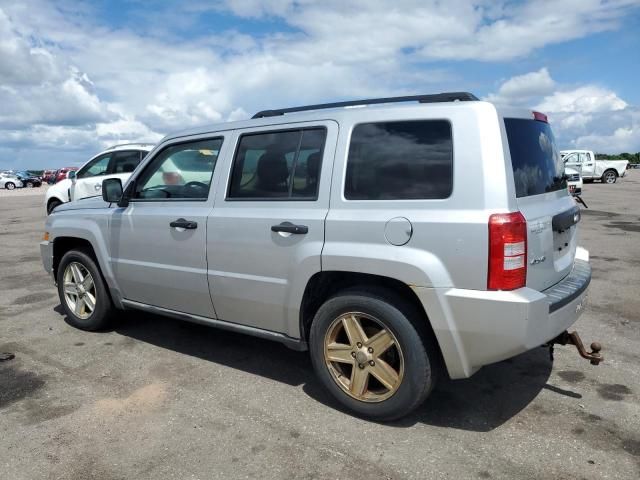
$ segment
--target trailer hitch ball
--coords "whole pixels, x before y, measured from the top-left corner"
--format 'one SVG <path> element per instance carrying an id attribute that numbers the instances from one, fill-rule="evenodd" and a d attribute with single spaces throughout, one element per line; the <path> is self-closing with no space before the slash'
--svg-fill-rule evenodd
<path id="1" fill-rule="evenodd" d="M 597 365 L 604 360 L 600 352 L 602 348 L 601 344 L 598 342 L 591 343 L 591 352 L 587 352 L 577 331 L 569 332 L 565 331 L 549 343 L 551 356 L 553 356 L 553 345 L 556 344 L 565 345 L 570 344 L 575 346 L 580 356 L 590 361 L 591 365 Z"/>

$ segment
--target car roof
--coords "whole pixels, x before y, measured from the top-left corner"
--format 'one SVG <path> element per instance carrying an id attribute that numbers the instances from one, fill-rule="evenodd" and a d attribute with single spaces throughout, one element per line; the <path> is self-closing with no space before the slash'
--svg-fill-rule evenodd
<path id="1" fill-rule="evenodd" d="M 148 151 L 152 150 L 155 144 L 149 143 L 126 143 L 122 144 L 119 144 L 109 147 L 100 153 L 105 153 L 110 151 L 127 150 L 139 150 Z"/>

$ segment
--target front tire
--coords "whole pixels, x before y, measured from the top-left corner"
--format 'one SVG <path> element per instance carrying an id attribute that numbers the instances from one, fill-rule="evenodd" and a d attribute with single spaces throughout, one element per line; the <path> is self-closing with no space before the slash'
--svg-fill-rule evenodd
<path id="1" fill-rule="evenodd" d="M 344 292 L 327 300 L 319 309 L 313 321 L 310 334 L 310 350 L 312 363 L 321 382 L 342 405 L 361 416 L 382 421 L 394 420 L 409 413 L 423 403 L 433 388 L 437 375 L 437 347 L 420 323 L 428 321 L 410 305 L 400 299 L 361 292 Z"/>
<path id="2" fill-rule="evenodd" d="M 14 190 L 15 188 L 15 184 L 11 182 L 7 182 L 5 185 L 5 188 L 9 190 Z"/>
<path id="3" fill-rule="evenodd" d="M 62 204 L 63 202 L 55 199 L 50 201 L 49 202 L 47 205 L 47 215 L 50 215 L 56 207 Z"/>
<path id="4" fill-rule="evenodd" d="M 114 309 L 108 292 L 97 264 L 87 250 L 69 250 L 62 258 L 57 270 L 57 277 L 58 291 L 61 304 L 67 316 L 68 323 L 77 328 L 84 330 L 93 331 L 103 329 L 109 325 Z"/>
<path id="5" fill-rule="evenodd" d="M 26 185 L 27 188 L 33 188 L 34 186 L 35 185 L 31 182 L 27 182 Z"/>

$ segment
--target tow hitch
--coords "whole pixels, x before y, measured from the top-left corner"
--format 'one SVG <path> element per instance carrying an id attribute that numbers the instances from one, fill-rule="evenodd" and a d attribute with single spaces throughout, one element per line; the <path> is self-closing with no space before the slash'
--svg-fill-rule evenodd
<path id="1" fill-rule="evenodd" d="M 577 331 L 570 332 L 564 331 L 554 339 L 550 341 L 547 345 L 549 347 L 550 357 L 553 362 L 554 344 L 565 345 L 570 344 L 576 347 L 581 357 L 589 360 L 592 365 L 597 365 L 604 360 L 604 359 L 600 353 L 602 347 L 599 342 L 595 342 L 591 343 L 591 352 L 587 352 Z"/>

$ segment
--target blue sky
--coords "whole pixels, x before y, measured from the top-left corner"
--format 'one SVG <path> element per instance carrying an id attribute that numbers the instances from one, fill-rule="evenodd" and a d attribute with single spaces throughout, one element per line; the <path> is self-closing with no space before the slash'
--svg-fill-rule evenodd
<path id="1" fill-rule="evenodd" d="M 640 73 L 640 0 L 489 1 L 369 0 L 314 0 L 156 1 L 0 1 L 0 168 L 48 168 L 80 164 L 108 145 L 130 141 L 157 141 L 170 131 L 248 117 L 259 109 L 356 98 L 465 90 L 497 103 L 543 109 L 548 113 L 562 148 L 581 147 L 603 152 L 640 151 L 640 94 L 636 86 Z"/>

